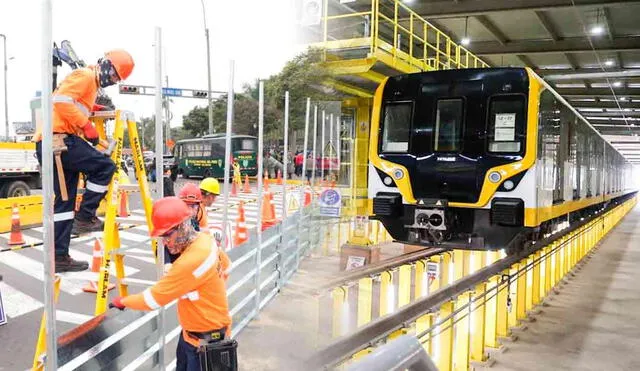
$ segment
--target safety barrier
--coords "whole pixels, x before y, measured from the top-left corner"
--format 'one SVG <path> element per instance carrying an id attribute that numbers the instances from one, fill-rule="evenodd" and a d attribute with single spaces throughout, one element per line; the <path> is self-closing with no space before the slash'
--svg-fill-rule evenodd
<path id="1" fill-rule="evenodd" d="M 360 49 L 364 51 L 363 58 L 374 58 L 404 72 L 412 72 L 458 68 L 475 68 L 488 67 L 488 64 L 462 46 L 455 42 L 443 32 L 415 12 L 400 0 L 370 0 L 369 5 L 364 2 L 358 2 L 359 8 L 367 10 L 356 11 L 346 6 L 331 4 L 325 0 L 321 39 L 311 45 L 326 51 L 352 50 Z M 326 62 L 333 59 L 325 55 Z"/>
<path id="2" fill-rule="evenodd" d="M 512 330 L 523 324 L 547 295 L 556 289 L 566 275 L 588 255 L 597 244 L 636 204 L 636 196 L 602 210 L 593 217 L 531 245 L 519 252 L 505 257 L 484 267 L 486 253 L 482 252 L 477 260 L 480 266 L 475 273 L 465 276 L 442 288 L 399 309 L 395 314 L 382 317 L 361 327 L 350 335 L 336 340 L 309 359 L 309 365 L 319 367 L 345 365 L 370 353 L 376 347 L 406 333 L 414 333 L 437 364 L 439 370 L 468 369 L 473 362 L 483 363 L 488 360 L 488 350 L 501 348 L 500 339 L 509 337 Z"/>

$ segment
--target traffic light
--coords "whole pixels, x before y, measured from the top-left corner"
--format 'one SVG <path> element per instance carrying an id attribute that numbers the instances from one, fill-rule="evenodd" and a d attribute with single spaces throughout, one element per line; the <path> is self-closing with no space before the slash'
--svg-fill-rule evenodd
<path id="1" fill-rule="evenodd" d="M 139 94 L 141 93 L 138 86 L 124 85 L 120 85 L 120 91 L 119 89 L 120 94 Z"/>
<path id="2" fill-rule="evenodd" d="M 208 92 L 206 91 L 193 91 L 193 97 L 196 98 L 207 98 L 208 96 Z"/>

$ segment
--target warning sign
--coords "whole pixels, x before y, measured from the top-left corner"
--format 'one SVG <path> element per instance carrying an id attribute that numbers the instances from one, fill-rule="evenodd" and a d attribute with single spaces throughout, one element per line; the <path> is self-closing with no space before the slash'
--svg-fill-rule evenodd
<path id="1" fill-rule="evenodd" d="M 350 270 L 361 267 L 365 265 L 365 257 L 357 256 L 348 256 L 347 264 L 346 266 L 346 270 Z"/>
<path id="2" fill-rule="evenodd" d="M 439 264 L 435 262 L 427 262 L 427 276 L 429 285 L 437 279 L 439 279 L 440 275 L 439 270 Z"/>

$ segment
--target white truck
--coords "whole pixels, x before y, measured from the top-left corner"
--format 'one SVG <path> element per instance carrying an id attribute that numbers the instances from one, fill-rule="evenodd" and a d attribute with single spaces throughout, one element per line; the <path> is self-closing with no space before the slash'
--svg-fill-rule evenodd
<path id="1" fill-rule="evenodd" d="M 27 196 L 31 194 L 31 189 L 37 189 L 41 188 L 41 181 L 39 169 L 39 164 L 35 155 L 35 143 L 29 142 L 20 142 L 16 143 L 6 142 L 0 142 L 0 198 Z"/>

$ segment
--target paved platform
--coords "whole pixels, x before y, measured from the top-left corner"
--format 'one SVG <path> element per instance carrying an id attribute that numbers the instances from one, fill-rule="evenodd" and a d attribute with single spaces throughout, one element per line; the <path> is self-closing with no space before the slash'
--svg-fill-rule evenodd
<path id="1" fill-rule="evenodd" d="M 238 357 L 240 370 L 304 370 L 303 362 L 317 349 L 331 340 L 332 301 L 328 292 L 320 298 L 313 294 L 313 289 L 334 278 L 341 272 L 339 268 L 340 256 L 338 251 L 334 249 L 327 251 L 318 248 L 302 261 L 299 269 L 277 297 L 263 309 L 258 318 L 253 320 L 238 336 Z M 381 261 L 403 253 L 403 246 L 396 243 L 381 244 Z"/>
<path id="2" fill-rule="evenodd" d="M 610 232 L 584 266 L 560 288 L 557 295 L 552 294 L 540 314 L 536 315 L 536 321 L 527 325 L 527 330 L 515 332 L 519 340 L 507 344 L 507 351 L 496 355 L 496 363 L 490 370 L 640 370 L 640 358 L 637 353 L 640 346 L 640 252 L 640 207 L 636 207 Z"/>

